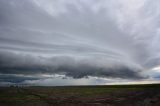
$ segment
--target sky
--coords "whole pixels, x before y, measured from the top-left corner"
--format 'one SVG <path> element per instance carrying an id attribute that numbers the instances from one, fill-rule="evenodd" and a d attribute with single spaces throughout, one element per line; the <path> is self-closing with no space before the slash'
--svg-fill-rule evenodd
<path id="1" fill-rule="evenodd" d="M 0 86 L 7 85 L 18 84 L 50 86 L 77 85 L 100 85 L 109 84 L 156 83 L 160 83 L 160 6 L 160 0 L 0 0 Z"/>

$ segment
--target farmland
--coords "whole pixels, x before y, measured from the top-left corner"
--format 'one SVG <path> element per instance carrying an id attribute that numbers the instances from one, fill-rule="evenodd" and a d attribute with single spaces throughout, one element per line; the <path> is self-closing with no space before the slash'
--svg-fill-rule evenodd
<path id="1" fill-rule="evenodd" d="M 158 84 L 150 84 L 146 85 L 118 85 L 88 86 L 65 86 L 45 87 L 40 86 L 12 87 L 0 87 L 0 106 L 160 106 L 160 85 Z"/>

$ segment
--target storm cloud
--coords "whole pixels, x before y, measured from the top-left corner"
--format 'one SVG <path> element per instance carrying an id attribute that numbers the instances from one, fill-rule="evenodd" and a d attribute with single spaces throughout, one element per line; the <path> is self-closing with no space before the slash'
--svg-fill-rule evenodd
<path id="1" fill-rule="evenodd" d="M 22 0 L 1 0 L 0 3 L 0 70 L 1 78 L 1 83 L 3 78 L 7 83 L 12 81 L 7 79 L 15 80 L 15 76 L 9 77 L 5 75 L 23 75 L 24 79 L 20 76 L 18 82 L 22 82 L 26 80 L 33 80 L 44 79 L 42 78 L 36 78 L 36 75 L 53 75 L 58 74 L 73 78 L 72 80 L 82 78 L 92 77 L 103 78 L 119 78 L 123 79 L 136 80 L 152 78 L 154 79 L 153 73 L 158 73 L 160 62 L 160 45 L 159 47 L 160 35 L 159 23 L 160 15 L 160 2 L 157 0 L 153 1 L 149 0 L 109 0 L 105 1 L 87 0 L 78 0 L 76 1 L 72 0 L 68 1 L 62 0 Z M 31 74 L 33 78 L 25 77 Z M 158 70 L 154 71 L 155 67 Z"/>
<path id="2" fill-rule="evenodd" d="M 25 75 L 44 74 L 63 74 L 69 77 L 77 78 L 81 78 L 90 76 L 99 77 L 111 77 L 120 78 L 137 79 L 142 78 L 144 77 L 139 74 L 141 71 L 141 70 L 134 68 L 136 67 L 127 66 L 123 64 L 119 63 L 114 63 L 108 62 L 106 65 L 106 62 L 102 60 L 98 60 L 98 57 L 96 62 L 94 62 L 94 59 L 85 59 L 87 58 L 81 59 L 77 59 L 70 56 L 57 56 L 50 58 L 38 57 L 27 55 L 14 54 L 9 52 L 2 53 L 1 51 L 1 59 L 0 64 L 1 62 L 0 69 L 2 74 L 21 74 Z"/>

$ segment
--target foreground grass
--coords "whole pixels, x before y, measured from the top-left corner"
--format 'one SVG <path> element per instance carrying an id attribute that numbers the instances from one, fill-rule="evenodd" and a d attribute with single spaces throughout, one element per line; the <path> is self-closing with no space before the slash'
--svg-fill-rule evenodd
<path id="1" fill-rule="evenodd" d="M 95 95 L 108 94 L 119 92 L 133 91 L 154 88 L 160 88 L 160 84 L 150 84 L 146 85 L 114 85 L 96 86 L 67 86 L 49 87 L 36 86 L 28 87 L 1 87 L 0 90 L 0 103 L 10 103 L 16 105 L 22 105 L 29 102 L 38 102 L 43 100 L 44 101 L 50 104 L 57 104 L 70 101 L 72 102 L 72 101 L 80 100 L 81 98 L 81 96 L 89 96 L 91 97 Z M 85 101 L 84 99 L 83 101 Z M 81 101 L 77 101 L 79 102 Z"/>
<path id="2" fill-rule="evenodd" d="M 32 101 L 36 101 L 40 100 L 40 98 L 36 96 L 32 95 L 29 94 L 22 90 L 20 89 L 22 88 L 12 87 L 10 88 L 0 88 L 0 102 L 7 103 L 22 104 L 25 102 Z"/>

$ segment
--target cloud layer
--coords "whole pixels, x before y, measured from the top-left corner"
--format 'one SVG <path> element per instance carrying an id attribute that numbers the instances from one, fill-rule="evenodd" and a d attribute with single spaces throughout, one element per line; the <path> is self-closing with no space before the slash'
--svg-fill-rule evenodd
<path id="1" fill-rule="evenodd" d="M 78 0 L 76 1 L 72 0 L 68 1 L 62 0 L 29 0 L 25 1 L 17 0 L 1 0 L 0 3 L 0 74 L 4 75 L 4 77 L 0 79 L 1 82 L 11 82 L 9 78 L 14 80 L 14 77 L 8 77 L 12 74 L 27 76 L 28 75 L 51 74 L 62 74 L 68 77 L 78 78 L 82 78 L 90 76 L 94 77 L 130 79 L 135 80 L 144 79 L 153 77 L 150 73 L 154 73 L 153 68 L 159 67 L 160 61 L 160 46 L 159 48 L 160 34 L 159 23 L 160 15 L 159 6 L 160 2 L 157 0 L 153 1 L 149 0 L 109 0 L 105 1 L 87 0 Z M 37 80 L 33 78 L 27 80 Z M 149 73 L 147 75 L 143 73 Z"/>

